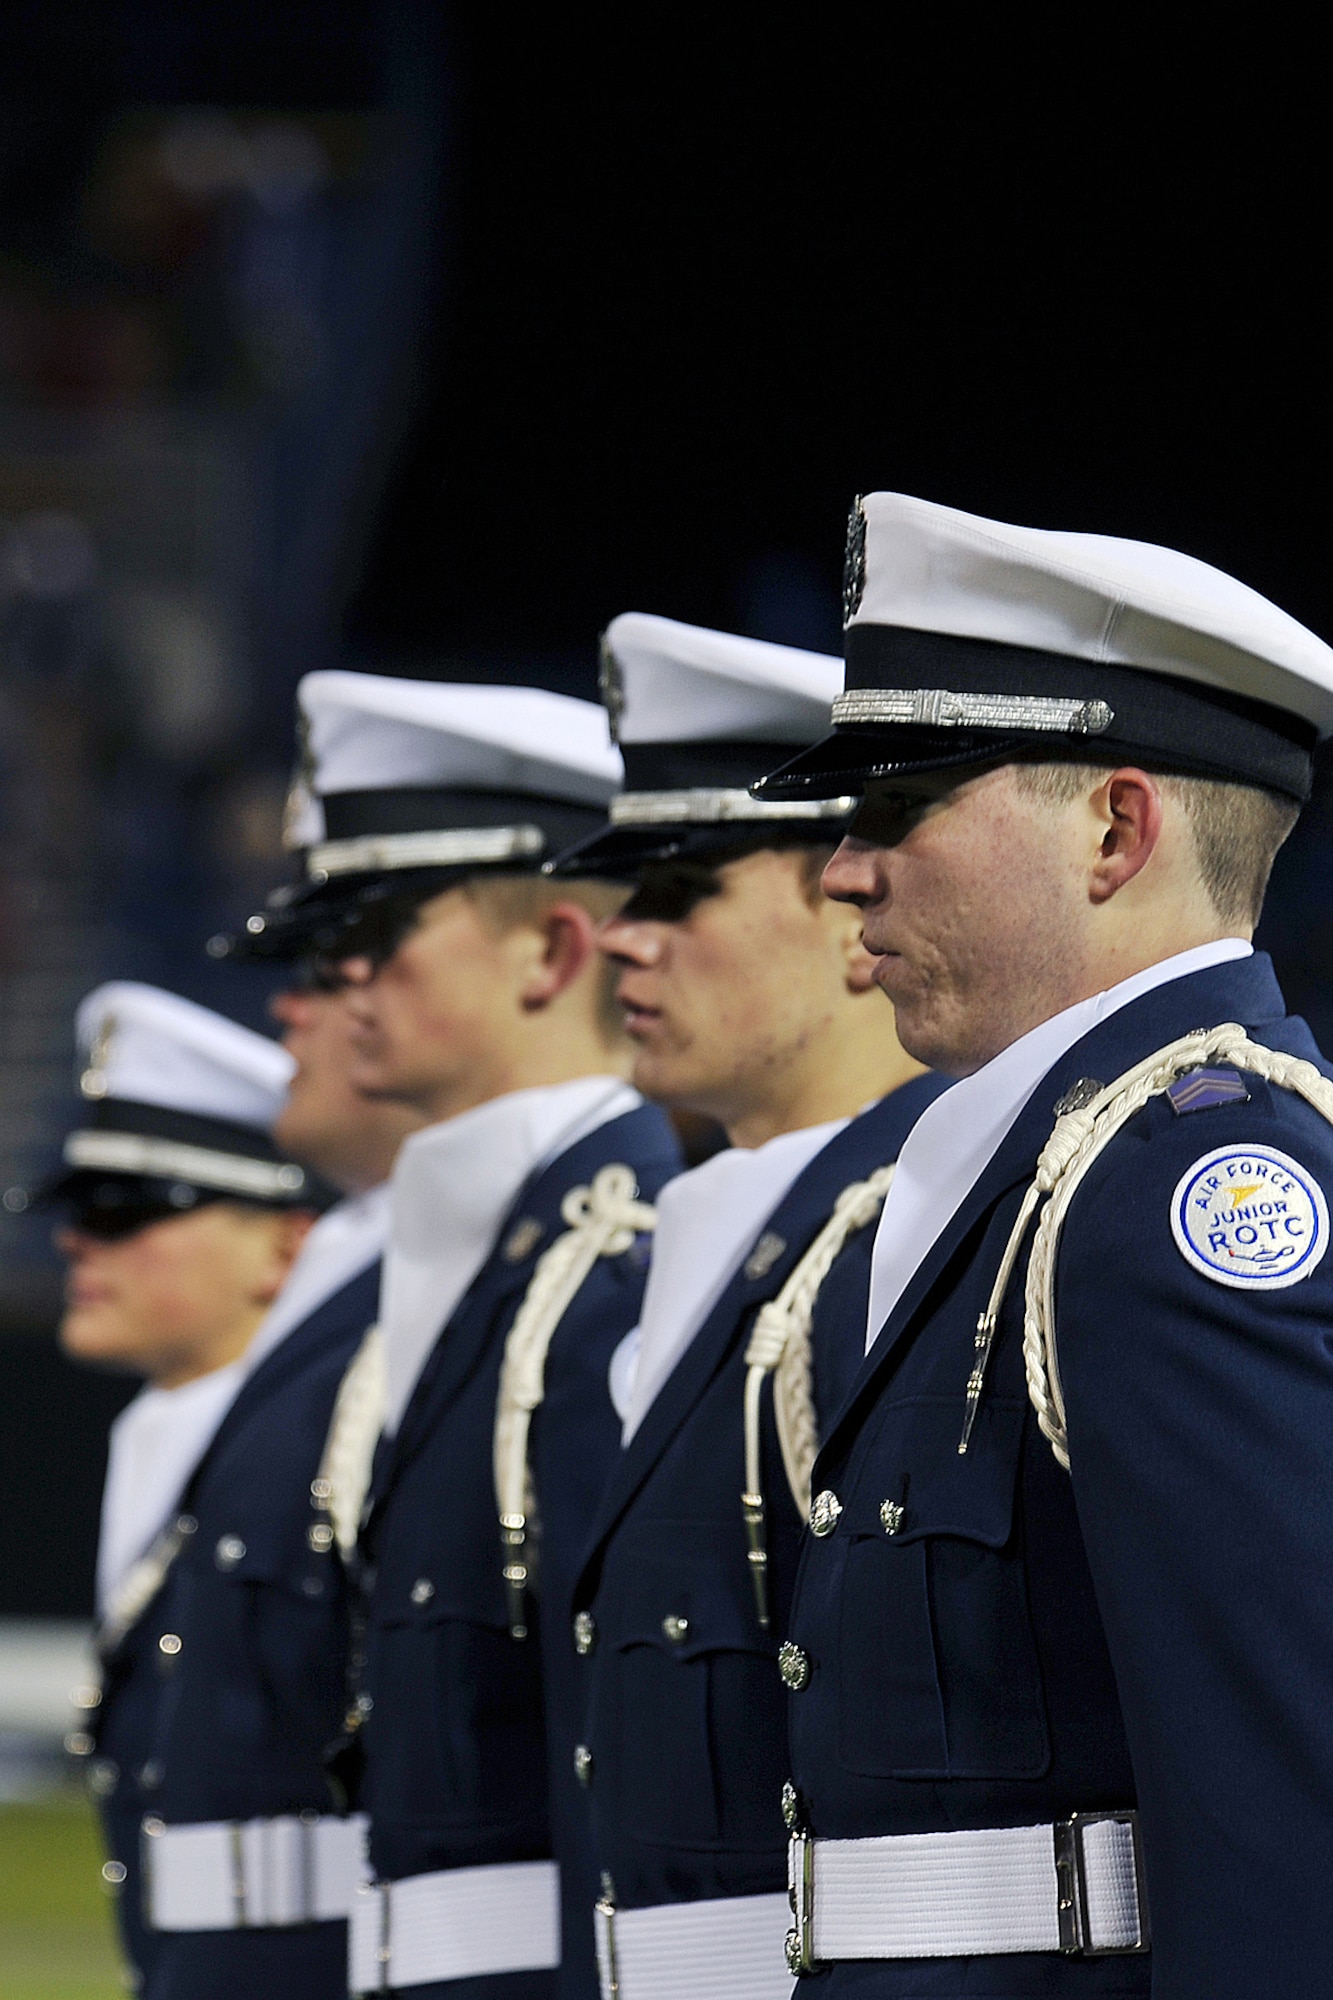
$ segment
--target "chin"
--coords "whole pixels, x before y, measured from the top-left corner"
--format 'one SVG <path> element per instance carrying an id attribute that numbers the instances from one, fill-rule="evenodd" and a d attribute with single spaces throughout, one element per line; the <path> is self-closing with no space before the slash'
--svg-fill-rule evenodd
<path id="1" fill-rule="evenodd" d="M 88 1362 L 120 1367 L 133 1365 L 132 1358 L 126 1351 L 129 1344 L 118 1333 L 114 1324 L 107 1324 L 95 1309 L 70 1308 L 60 1326 L 58 1336 L 59 1345 L 67 1357 L 80 1362 Z"/>

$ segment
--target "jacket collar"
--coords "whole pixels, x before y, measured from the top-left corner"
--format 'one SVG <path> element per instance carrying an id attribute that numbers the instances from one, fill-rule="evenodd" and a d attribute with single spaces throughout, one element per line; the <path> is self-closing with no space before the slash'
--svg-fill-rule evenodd
<path id="1" fill-rule="evenodd" d="M 1039 1154 L 1055 1125 L 1056 1106 L 1075 1083 L 1089 1077 L 1104 1086 L 1153 1051 L 1190 1032 L 1232 1020 L 1258 1030 L 1285 1019 L 1285 1003 L 1268 955 L 1256 953 L 1171 980 L 1128 1003 L 1080 1038 L 1049 1070 L 920 1265 L 870 1347 L 864 1367 L 825 1443 L 831 1445 L 853 1407 L 861 1401 L 868 1384 L 881 1378 L 890 1355 L 971 1230 L 1007 1191 L 1030 1180 Z"/>

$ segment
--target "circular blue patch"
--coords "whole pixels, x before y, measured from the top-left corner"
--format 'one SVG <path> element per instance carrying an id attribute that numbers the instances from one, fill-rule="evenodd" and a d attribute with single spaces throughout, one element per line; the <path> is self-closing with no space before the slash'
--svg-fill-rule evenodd
<path id="1" fill-rule="evenodd" d="M 1171 1223 L 1175 1243 L 1188 1263 L 1214 1281 L 1240 1289 L 1278 1289 L 1307 1278 L 1323 1258 L 1329 1241 L 1329 1214 L 1323 1190 L 1308 1170 L 1272 1147 L 1222 1147 L 1197 1160 L 1179 1181 L 1172 1198 Z"/>

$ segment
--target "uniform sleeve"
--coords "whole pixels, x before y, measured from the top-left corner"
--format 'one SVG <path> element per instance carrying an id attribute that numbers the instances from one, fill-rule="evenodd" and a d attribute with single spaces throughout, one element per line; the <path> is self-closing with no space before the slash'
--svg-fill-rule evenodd
<path id="1" fill-rule="evenodd" d="M 1333 1267 L 1322 1190 L 1333 1192 L 1333 1128 L 1301 1101 L 1252 1080 L 1251 1102 L 1181 1117 L 1159 1100 L 1108 1148 L 1070 1206 L 1057 1271 L 1057 1332 L 1076 1503 L 1122 1699 L 1142 1818 L 1153 1938 L 1155 2000 L 1253 2000 L 1260 1994 L 1333 1992 Z"/>

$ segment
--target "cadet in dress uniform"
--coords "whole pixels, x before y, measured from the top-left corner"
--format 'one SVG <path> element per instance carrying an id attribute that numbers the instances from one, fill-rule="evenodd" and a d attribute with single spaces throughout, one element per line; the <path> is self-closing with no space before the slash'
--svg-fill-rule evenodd
<path id="1" fill-rule="evenodd" d="M 305 680 L 300 700 L 326 838 L 309 852 L 309 884 L 263 920 L 269 950 L 300 936 L 347 978 L 360 1041 L 352 1077 L 370 1092 L 412 1104 L 429 1123 L 406 1144 L 395 1173 L 379 1332 L 350 1372 L 329 1444 L 332 1522 L 351 1551 L 361 1517 L 379 1369 L 385 1425 L 357 1556 L 368 1589 L 364 1661 L 352 1691 L 349 1769 L 359 1756 L 373 1878 L 352 1912 L 352 1988 L 505 1999 L 554 1993 L 560 1959 L 559 1887 L 552 1852 L 541 1664 L 542 1629 L 567 1634 L 574 1557 L 619 1443 L 606 1377 L 612 1351 L 639 1315 L 651 1197 L 680 1162 L 670 1124 L 623 1081 L 629 1059 L 593 939 L 595 920 L 619 902 L 602 884 L 549 884 L 538 873 L 547 857 L 599 825 L 621 770 L 600 708 L 537 690 L 452 686 L 328 672 Z"/>
<path id="2" fill-rule="evenodd" d="M 902 1137 L 943 1086 L 903 1053 L 860 940 L 860 922 L 821 897 L 818 877 L 845 825 L 849 800 L 759 807 L 746 789 L 789 746 L 811 743 L 825 728 L 842 669 L 832 659 L 631 613 L 615 620 L 604 637 L 604 692 L 624 749 L 627 789 L 613 802 L 609 827 L 559 865 L 600 870 L 636 884 L 630 904 L 601 928 L 636 1051 L 635 1082 L 656 1100 L 718 1119 L 734 1145 L 663 1191 L 641 1329 L 617 1363 L 627 1445 L 600 1510 L 565 1655 L 579 1664 L 587 1729 L 579 1757 L 604 1885 L 597 1916 L 602 1992 L 639 2000 L 703 1994 L 721 2000 L 785 1994 L 786 1855 L 776 1800 L 786 1768 L 784 1699 L 775 1657 L 785 1625 L 818 1419 L 836 1408 L 860 1361 L 873 1222 Z"/>
<path id="3" fill-rule="evenodd" d="M 824 883 L 860 909 L 906 1048 L 963 1079 L 924 1115 L 903 1150 L 875 1242 L 867 1362 L 814 1467 L 815 1500 L 782 1659 L 791 1698 L 794 1956 L 812 1996 L 1152 1994 L 1158 2000 L 1333 1994 L 1333 1602 L 1333 1264 L 1327 1254 L 1333 1088 L 1306 1026 L 1287 1016 L 1270 964 L 1249 945 L 1272 858 L 1309 790 L 1311 747 L 1333 722 L 1333 652 L 1252 590 L 1190 557 L 1139 543 L 1010 527 L 893 494 L 873 494 L 853 515 L 846 676 L 832 737 L 759 788 L 758 797 L 801 800 L 863 787 L 864 804 Z"/>
<path id="4" fill-rule="evenodd" d="M 337 1388 L 351 1352 L 374 1316 L 386 1215 L 384 1181 L 411 1114 L 360 1098 L 347 1083 L 346 1011 L 339 996 L 290 993 L 279 1000 L 291 1053 L 171 995 L 119 983 L 92 994 L 79 1019 L 96 1124 L 67 1143 L 75 1286 L 65 1344 L 91 1358 L 106 1351 L 96 1288 L 117 1255 L 140 1260 L 114 1278 L 147 1338 L 145 1256 L 169 1277 L 171 1252 L 202 1288 L 193 1340 L 209 1334 L 216 1276 L 173 1214 L 243 1231 L 224 1195 L 253 1188 L 246 1200 L 310 1200 L 302 1170 L 275 1158 L 263 1126 L 347 1196 L 313 1224 L 271 1309 L 236 1329 L 245 1352 L 178 1385 L 160 1377 L 118 1421 L 113 1434 L 100 1569 L 106 1692 L 80 1747 L 97 1752 L 89 1771 L 127 1876 L 121 1903 L 130 1950 L 153 2000 L 279 1994 L 320 2000 L 343 1992 L 347 1902 L 356 1879 L 359 1831 L 337 1817 L 321 1754 L 341 1719 L 346 1608 L 325 1518 L 310 1493 Z M 239 1132 L 209 1122 L 225 1111 L 262 1121 Z M 137 1862 L 141 1820 L 149 1880 L 140 1889 Z M 117 1160 L 139 1172 L 96 1173 Z"/>

